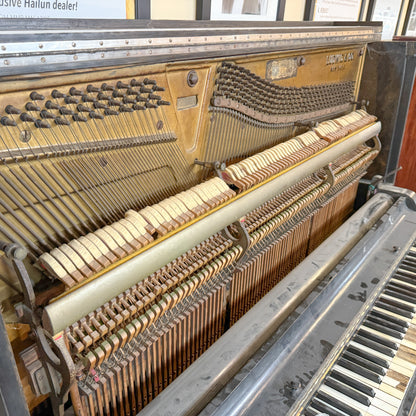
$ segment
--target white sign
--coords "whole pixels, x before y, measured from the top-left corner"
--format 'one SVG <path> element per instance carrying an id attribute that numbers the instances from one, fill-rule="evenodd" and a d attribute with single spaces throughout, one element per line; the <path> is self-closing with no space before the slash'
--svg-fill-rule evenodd
<path id="1" fill-rule="evenodd" d="M 316 0 L 314 13 L 313 20 L 318 21 L 358 21 L 361 5 L 362 0 Z"/>
<path id="2" fill-rule="evenodd" d="M 126 6 L 125 1 L 115 0 L 0 0 L 0 18 L 75 18 L 80 19 L 84 18 L 99 19 L 107 18 L 116 19 L 126 19 Z"/>
<path id="3" fill-rule="evenodd" d="M 211 20 L 237 20 L 244 21 L 242 20 L 255 21 L 275 21 L 276 19 L 277 11 L 279 0 L 211 0 Z"/>

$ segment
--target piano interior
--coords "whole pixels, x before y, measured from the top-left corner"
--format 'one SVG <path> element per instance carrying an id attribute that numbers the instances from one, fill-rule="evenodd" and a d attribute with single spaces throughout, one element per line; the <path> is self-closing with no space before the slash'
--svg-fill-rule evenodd
<path id="1" fill-rule="evenodd" d="M 12 350 L 5 349 L 4 358 L 10 365 L 10 379 L 17 382 L 7 414 L 58 415 L 214 414 L 395 415 L 408 404 L 416 362 L 415 313 L 416 270 L 414 194 L 379 182 L 371 184 L 372 198 L 352 216 L 360 180 L 380 150 L 380 121 L 357 98 L 368 43 L 380 39 L 380 26 L 326 25 L 208 25 L 203 31 L 195 26 L 119 23 L 105 30 L 97 21 L 72 29 L 69 22 L 60 25 L 40 20 L 39 28 L 27 27 L 14 40 L 2 29 L 0 43 L 4 44 L 0 83 L 0 294 L 3 338 L 6 331 Z M 345 292 L 353 305 L 343 304 L 348 313 L 331 329 L 340 308 L 333 303 Z M 257 381 L 277 367 L 277 360 L 293 378 L 275 372 L 271 383 Z M 319 327 L 336 341 L 309 340 L 312 328 Z M 294 377 L 307 354 L 313 368 L 306 377 Z M 345 275 L 354 258 L 360 276 Z M 319 316 L 312 313 L 318 301 L 329 305 Z M 373 268 L 359 266 L 376 250 Z M 283 357 L 282 346 L 288 346 L 299 355 Z M 360 297 L 349 293 L 358 285 L 366 293 Z M 369 243 L 382 240 L 384 252 Z M 324 344 L 326 355 L 312 356 Z M 391 240 L 377 234 L 384 227 Z M 403 227 L 400 239 L 391 230 Z M 290 335 L 299 324 L 300 333 Z M 308 311 L 316 320 L 307 321 Z"/>

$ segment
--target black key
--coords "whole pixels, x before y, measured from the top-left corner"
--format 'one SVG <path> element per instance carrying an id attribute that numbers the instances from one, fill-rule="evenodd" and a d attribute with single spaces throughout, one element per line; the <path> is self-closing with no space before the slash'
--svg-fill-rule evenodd
<path id="1" fill-rule="evenodd" d="M 362 336 L 357 335 L 352 339 L 356 342 L 371 349 L 375 351 L 377 351 L 390 357 L 394 357 L 395 355 L 395 351 L 378 343 L 368 339 Z"/>
<path id="2" fill-rule="evenodd" d="M 415 301 L 414 297 L 408 295 L 403 293 L 399 290 L 397 290 L 394 288 L 389 288 L 384 291 L 385 294 L 396 298 L 410 303 L 415 303 Z"/>
<path id="3" fill-rule="evenodd" d="M 360 403 L 366 406 L 370 406 L 371 402 L 369 398 L 363 394 L 331 377 L 330 377 L 325 380 L 325 384 L 330 387 L 334 389 Z"/>
<path id="4" fill-rule="evenodd" d="M 414 276 L 410 273 L 409 273 L 405 270 L 399 270 L 401 269 L 397 270 L 394 276 L 397 279 L 412 285 L 415 286 L 416 286 L 416 281 L 415 276 Z"/>
<path id="5" fill-rule="evenodd" d="M 314 398 L 311 403 L 314 408 L 318 410 L 322 413 L 326 413 L 331 416 L 346 416 L 347 414 L 338 410 L 331 406 L 330 406 L 321 400 Z"/>
<path id="6" fill-rule="evenodd" d="M 374 316 L 370 313 L 367 317 L 366 320 L 382 326 L 393 330 L 402 334 L 406 333 L 407 327 L 409 326 L 402 326 L 392 322 L 386 319 L 377 317 L 378 316 Z"/>
<path id="7" fill-rule="evenodd" d="M 413 316 L 413 314 L 412 313 L 383 302 L 379 302 L 379 301 L 374 304 L 378 307 L 394 313 L 401 316 L 411 319 Z"/>
<path id="8" fill-rule="evenodd" d="M 331 371 L 330 375 L 332 378 L 337 380 L 361 392 L 365 395 L 369 397 L 375 397 L 375 392 L 373 388 L 364 384 L 363 383 L 348 376 L 342 373 L 335 369 Z"/>
<path id="9" fill-rule="evenodd" d="M 414 263 L 410 261 L 406 260 L 405 260 L 400 264 L 400 268 L 404 269 L 404 270 L 412 272 L 416 272 L 416 267 Z"/>
<path id="10" fill-rule="evenodd" d="M 321 414 L 323 414 L 318 410 L 314 409 L 314 408 L 310 406 L 304 410 L 303 413 L 304 416 L 317 416 Z"/>
<path id="11" fill-rule="evenodd" d="M 354 346 L 349 346 L 347 347 L 347 351 L 348 351 L 363 358 L 376 364 L 384 368 L 389 368 L 389 363 L 385 360 L 381 358 L 362 350 Z"/>
<path id="12" fill-rule="evenodd" d="M 391 328 L 387 327 L 387 325 L 380 324 L 373 321 L 367 318 L 364 322 L 364 325 L 375 330 L 376 330 L 389 336 L 391 336 L 400 340 L 403 339 L 404 334 L 403 333 Z"/>
<path id="13" fill-rule="evenodd" d="M 412 306 L 406 304 L 400 301 L 400 300 L 386 298 L 382 294 L 379 299 L 380 302 L 383 302 L 388 304 L 410 312 L 414 314 L 416 312 L 416 308 Z"/>
<path id="14" fill-rule="evenodd" d="M 319 391 L 317 395 L 317 398 L 333 407 L 340 410 L 346 414 L 350 416 L 362 416 L 362 414 L 359 410 L 355 409 L 326 393 Z"/>
<path id="15" fill-rule="evenodd" d="M 375 334 L 368 331 L 363 328 L 361 328 L 356 332 L 360 335 L 368 339 L 385 346 L 391 349 L 396 350 L 398 349 L 398 344 L 389 340 L 388 340 L 381 336 Z"/>
<path id="16" fill-rule="evenodd" d="M 408 322 L 392 316 L 386 313 L 383 313 L 379 311 L 378 311 L 373 310 L 369 313 L 373 316 L 384 319 L 384 320 L 389 321 L 397 325 L 402 327 L 407 328 L 410 326 Z"/>
<path id="17" fill-rule="evenodd" d="M 366 359 L 354 354 L 349 351 L 345 351 L 342 355 L 342 357 L 349 361 L 354 363 L 368 370 L 380 375 L 384 376 L 386 373 L 386 369 Z"/>
<path id="18" fill-rule="evenodd" d="M 397 290 L 401 290 L 403 294 L 406 294 L 410 296 L 416 295 L 416 288 L 412 287 L 411 287 L 400 282 L 392 281 L 388 284 L 387 288 L 394 288 Z"/>
<path id="19" fill-rule="evenodd" d="M 376 383 L 380 384 L 381 382 L 381 377 L 377 374 L 371 371 L 367 370 L 367 369 L 344 358 L 340 358 L 337 362 L 337 364 L 347 369 L 368 379 Z"/>

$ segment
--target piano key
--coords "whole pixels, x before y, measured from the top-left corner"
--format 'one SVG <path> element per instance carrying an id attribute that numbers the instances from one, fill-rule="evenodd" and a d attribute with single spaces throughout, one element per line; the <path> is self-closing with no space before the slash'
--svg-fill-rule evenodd
<path id="1" fill-rule="evenodd" d="M 385 322 L 390 322 L 400 328 L 404 328 L 405 330 L 409 327 L 409 323 L 406 321 L 395 317 L 386 313 L 379 311 L 373 309 L 370 313 L 368 317 L 373 317 L 384 321 Z"/>
<path id="2" fill-rule="evenodd" d="M 322 415 L 322 412 L 318 410 L 317 410 L 311 406 L 307 406 L 309 407 L 303 411 L 303 415 L 306 416 L 315 416 Z"/>
<path id="3" fill-rule="evenodd" d="M 336 364 L 333 369 L 342 375 L 350 378 L 355 380 L 372 389 L 375 397 L 388 403 L 392 403 L 399 404 L 403 396 L 401 392 L 391 386 L 387 385 L 383 382 L 379 384 L 347 369 L 339 366 Z"/>
<path id="4" fill-rule="evenodd" d="M 398 314 L 392 311 L 382 308 L 376 304 L 373 307 L 372 312 L 376 312 L 392 318 L 397 320 L 401 320 L 405 322 L 410 325 L 412 321 L 412 317 L 408 318 Z"/>
<path id="5" fill-rule="evenodd" d="M 413 370 L 409 367 L 408 363 L 407 363 L 400 359 L 396 357 L 390 357 L 386 355 L 365 346 L 361 344 L 359 344 L 351 340 L 350 344 L 355 346 L 369 353 L 371 353 L 381 358 L 385 359 L 389 361 L 389 368 L 396 368 L 402 373 L 407 375 L 410 373 L 412 374 Z"/>
<path id="6" fill-rule="evenodd" d="M 370 352 L 375 351 L 380 353 L 386 356 L 391 358 L 395 355 L 394 350 L 378 343 L 375 341 L 368 339 L 365 337 L 359 335 L 355 335 L 352 340 L 356 342 L 356 343 L 368 347 Z"/>
<path id="7" fill-rule="evenodd" d="M 349 397 L 344 394 L 337 391 L 326 385 L 322 385 L 318 391 L 317 398 L 330 405 L 340 410 L 346 414 L 350 416 L 362 416 L 362 412 L 365 412 L 368 406 L 362 404 Z"/>
<path id="8" fill-rule="evenodd" d="M 347 375 L 335 369 L 332 369 L 330 375 L 333 378 L 359 391 L 365 395 L 365 396 L 370 397 L 370 398 L 375 396 L 375 392 L 373 388 L 361 382 L 355 378 L 350 377 Z"/>
<path id="9" fill-rule="evenodd" d="M 339 366 L 341 366 L 357 374 L 361 375 L 366 378 L 373 381 L 374 382 L 380 384 L 381 382 L 381 377 L 377 374 L 360 366 L 360 365 L 353 363 L 341 357 L 337 362 Z"/>
<path id="10" fill-rule="evenodd" d="M 349 351 L 345 351 L 342 355 L 343 358 L 356 364 L 361 366 L 366 369 L 382 376 L 386 374 L 386 369 L 364 358 Z"/>
<path id="11" fill-rule="evenodd" d="M 400 316 L 412 319 L 413 317 L 413 313 L 397 306 L 391 304 L 391 302 L 385 302 L 381 300 L 377 300 L 379 301 L 376 301 L 375 305 L 381 308 L 395 313 Z"/>
<path id="12" fill-rule="evenodd" d="M 357 332 L 359 335 L 367 339 L 375 342 L 388 348 L 392 350 L 397 350 L 398 348 L 398 343 L 391 339 L 388 339 L 387 336 L 369 328 L 364 326 L 362 326 Z"/>
<path id="13" fill-rule="evenodd" d="M 391 279 L 388 284 L 387 287 L 393 290 L 398 291 L 409 296 L 413 296 L 416 295 L 416 287 L 413 285 L 407 284 L 403 282 L 399 281 L 395 279 Z"/>
<path id="14" fill-rule="evenodd" d="M 391 296 L 396 297 L 403 300 L 411 303 L 414 298 L 415 292 L 411 291 L 407 289 L 404 289 L 393 284 L 389 284 L 386 288 L 384 292 L 385 293 Z"/>
<path id="15" fill-rule="evenodd" d="M 313 407 L 317 409 L 321 414 L 326 414 L 332 416 L 348 416 L 347 414 L 327 404 L 321 400 L 317 398 L 314 398 L 311 403 Z"/>
<path id="16" fill-rule="evenodd" d="M 369 397 L 356 390 L 345 384 L 329 376 L 325 381 L 325 385 L 326 385 L 342 393 L 364 405 L 369 406 L 371 402 Z"/>
<path id="17" fill-rule="evenodd" d="M 400 299 L 397 297 L 392 295 L 386 294 L 385 290 L 382 295 L 379 298 L 379 300 L 384 302 L 389 303 L 392 305 L 408 311 L 414 313 L 412 314 L 416 313 L 416 308 L 413 303 Z"/>
<path id="18" fill-rule="evenodd" d="M 398 339 L 402 339 L 404 335 L 405 331 L 403 330 L 399 331 L 390 327 L 390 326 L 387 322 L 383 323 L 380 321 L 374 321 L 371 317 L 367 317 L 365 321 L 364 320 L 366 326 L 373 329 L 396 338 Z"/>
<path id="19" fill-rule="evenodd" d="M 362 350 L 351 345 L 347 346 L 347 351 L 349 351 L 366 359 L 373 362 L 378 365 L 387 369 L 389 365 L 388 361 L 376 356 L 373 354 L 368 353 Z"/>

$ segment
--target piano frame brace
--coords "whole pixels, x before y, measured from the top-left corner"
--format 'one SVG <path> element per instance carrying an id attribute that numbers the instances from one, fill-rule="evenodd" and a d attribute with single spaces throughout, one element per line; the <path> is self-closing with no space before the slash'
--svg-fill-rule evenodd
<path id="1" fill-rule="evenodd" d="M 26 250 L 22 247 L 16 244 L 10 244 L 0 241 L 0 248 L 11 261 L 21 287 L 24 298 L 23 304 L 17 305 L 16 310 L 21 322 L 29 325 L 34 335 L 39 354 L 48 380 L 49 387 L 51 392 L 50 396 L 52 408 L 55 415 L 63 415 L 64 411 L 64 404 L 68 399 L 68 395 L 70 388 L 75 380 L 75 367 L 70 355 L 65 345 L 63 334 L 59 336 L 52 338 L 48 332 L 43 329 L 37 310 L 35 295 L 30 277 L 23 262 L 26 256 Z"/>
<path id="2" fill-rule="evenodd" d="M 280 173 L 266 182 L 240 194 L 229 202 L 203 216 L 196 222 L 173 231 L 169 237 L 158 243 L 150 245 L 123 261 L 114 268 L 73 291 L 47 305 L 44 310 L 42 318 L 44 327 L 53 335 L 58 333 L 107 301 L 121 293 L 198 244 L 241 218 L 261 205 L 306 177 L 311 175 L 337 158 L 376 136 L 381 128 L 382 123 L 378 122 L 331 145 L 321 152 L 299 164 Z M 91 293 L 96 295 L 91 299 Z"/>

